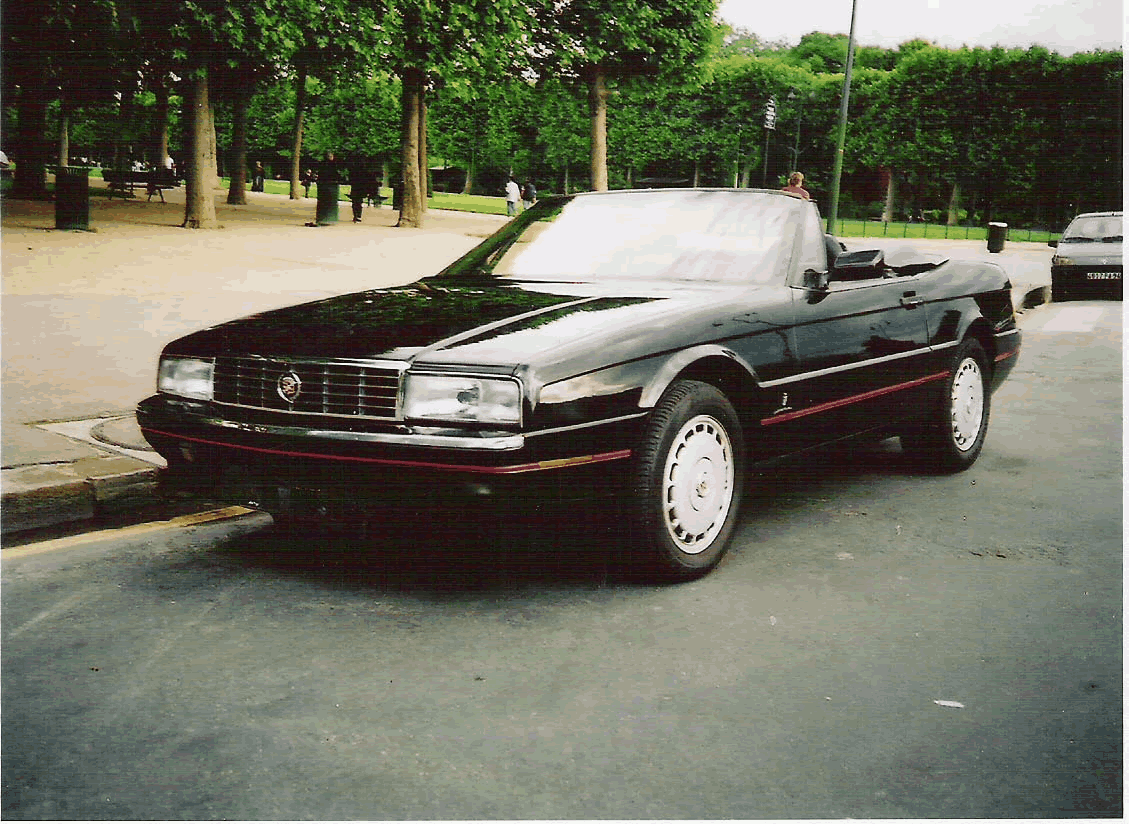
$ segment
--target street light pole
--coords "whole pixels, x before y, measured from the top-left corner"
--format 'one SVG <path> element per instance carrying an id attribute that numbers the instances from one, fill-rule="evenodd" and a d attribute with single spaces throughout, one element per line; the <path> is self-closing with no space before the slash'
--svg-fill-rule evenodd
<path id="1" fill-rule="evenodd" d="M 797 94 L 795 89 L 789 90 L 788 101 L 797 101 L 797 118 L 796 129 L 794 139 L 794 146 L 789 150 L 792 155 L 792 163 L 790 172 L 799 171 L 799 163 L 798 158 L 800 151 L 800 141 L 804 100 L 803 94 Z M 809 91 L 808 95 L 810 98 L 811 94 Z"/>
<path id="2" fill-rule="evenodd" d="M 846 129 L 849 98 L 854 52 L 854 38 L 857 0 L 852 0 L 852 9 L 847 57 L 839 117 L 836 151 L 834 162 L 831 198 L 827 223 L 827 234 L 834 234 L 837 218 Z"/>

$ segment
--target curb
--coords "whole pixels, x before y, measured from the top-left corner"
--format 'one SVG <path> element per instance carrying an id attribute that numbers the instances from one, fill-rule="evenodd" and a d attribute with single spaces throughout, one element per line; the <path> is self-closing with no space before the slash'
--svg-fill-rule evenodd
<path id="1" fill-rule="evenodd" d="M 1018 314 L 1024 310 L 1051 303 L 1051 285 L 1046 285 L 1034 287 L 1027 286 L 1021 287 L 1014 287 L 1012 291 L 1012 299 L 1014 311 Z"/>
<path id="2" fill-rule="evenodd" d="M 41 464 L 3 469 L 0 473 L 0 533 L 5 535 L 46 527 L 85 521 L 143 507 L 157 501 L 160 470 L 156 466 L 125 456 L 86 457 L 71 463 Z"/>

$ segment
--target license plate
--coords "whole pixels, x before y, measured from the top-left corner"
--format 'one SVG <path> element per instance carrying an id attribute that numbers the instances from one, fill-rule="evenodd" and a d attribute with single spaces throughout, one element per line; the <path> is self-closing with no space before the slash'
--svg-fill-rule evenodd
<path id="1" fill-rule="evenodd" d="M 1085 277 L 1089 280 L 1120 280 L 1122 277 L 1122 273 L 1118 272 L 1088 272 Z"/>

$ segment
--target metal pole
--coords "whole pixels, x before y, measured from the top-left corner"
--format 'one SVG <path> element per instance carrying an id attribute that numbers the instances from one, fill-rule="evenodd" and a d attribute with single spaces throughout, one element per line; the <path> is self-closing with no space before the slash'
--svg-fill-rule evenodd
<path id="1" fill-rule="evenodd" d="M 762 188 L 767 187 L 768 151 L 770 130 L 766 128 L 765 131 L 765 141 L 764 158 L 762 176 Z"/>
<path id="2" fill-rule="evenodd" d="M 852 0 L 852 9 L 847 58 L 839 117 L 837 142 L 834 163 L 830 206 L 827 222 L 827 234 L 834 234 L 837 218 L 846 129 L 849 98 L 854 52 L 854 36 L 857 5 L 857 0 Z"/>
<path id="3" fill-rule="evenodd" d="M 799 97 L 796 132 L 794 144 L 794 158 L 792 171 L 799 171 L 799 166 L 798 161 L 800 141 L 800 133 L 802 122 L 803 96 Z"/>

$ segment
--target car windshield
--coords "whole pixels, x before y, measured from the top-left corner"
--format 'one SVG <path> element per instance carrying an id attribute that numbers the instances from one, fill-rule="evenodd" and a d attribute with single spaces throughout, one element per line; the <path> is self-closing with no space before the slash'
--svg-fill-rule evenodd
<path id="1" fill-rule="evenodd" d="M 591 281 L 633 279 L 720 282 L 767 282 L 780 277 L 790 258 L 794 239 L 802 227 L 801 200 L 777 193 L 733 190 L 654 190 L 603 194 L 544 200 L 445 272 L 444 276 L 481 273 L 510 279 Z"/>
<path id="2" fill-rule="evenodd" d="M 1089 242 L 1121 242 L 1123 238 L 1123 218 L 1119 215 L 1094 216 L 1079 217 L 1072 221 L 1061 239 L 1063 243 L 1076 242 L 1080 243 Z"/>

